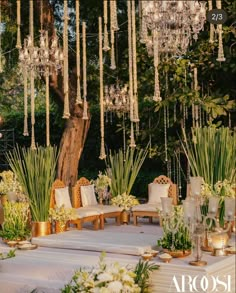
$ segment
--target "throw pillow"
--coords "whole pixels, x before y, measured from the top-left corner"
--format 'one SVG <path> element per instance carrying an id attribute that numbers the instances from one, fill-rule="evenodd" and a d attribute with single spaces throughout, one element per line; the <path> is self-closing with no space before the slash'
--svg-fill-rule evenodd
<path id="1" fill-rule="evenodd" d="M 161 197 L 168 197 L 168 193 L 170 185 L 171 184 L 164 184 L 152 183 L 148 185 L 149 197 L 148 203 L 150 204 L 154 204 L 161 203 Z"/>
<path id="2" fill-rule="evenodd" d="M 65 188 L 61 188 L 55 189 L 55 201 L 57 206 L 60 207 L 64 204 L 64 207 L 67 208 L 72 208 L 71 202 L 69 194 L 69 190 L 68 187 L 63 187 Z"/>
<path id="3" fill-rule="evenodd" d="M 94 184 L 90 185 L 87 185 L 79 187 L 81 188 L 81 196 L 82 206 L 84 207 L 93 205 L 97 205 L 98 203 L 95 194 Z"/>

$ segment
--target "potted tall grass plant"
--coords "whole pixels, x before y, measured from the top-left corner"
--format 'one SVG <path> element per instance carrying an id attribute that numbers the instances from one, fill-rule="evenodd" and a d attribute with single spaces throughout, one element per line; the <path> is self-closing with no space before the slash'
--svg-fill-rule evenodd
<path id="1" fill-rule="evenodd" d="M 110 187 L 112 196 L 115 196 L 123 194 L 129 195 L 142 165 L 146 157 L 148 152 L 147 147 L 144 151 L 143 149 L 139 150 L 135 150 L 129 147 L 124 155 L 123 151 L 121 149 L 117 152 L 113 153 L 115 154 L 110 153 L 106 162 L 107 168 L 107 173 L 111 180 L 111 185 Z"/>
<path id="2" fill-rule="evenodd" d="M 56 175 L 57 153 L 56 147 L 49 147 L 38 147 L 34 150 L 29 148 L 16 148 L 7 154 L 7 159 L 11 168 L 16 175 L 24 193 L 26 194 L 29 200 L 32 224 L 32 236 L 39 236 L 40 233 L 45 235 L 50 233 L 49 211 L 50 207 L 50 194 L 52 185 Z"/>
<path id="3" fill-rule="evenodd" d="M 191 172 L 193 176 L 200 176 L 204 178 L 204 183 L 208 185 L 208 188 L 211 192 L 211 196 L 220 196 L 220 222 L 223 226 L 224 220 L 223 218 L 224 214 L 224 196 L 230 196 L 230 194 L 222 194 L 222 192 L 216 192 L 215 187 L 218 183 L 227 182 L 227 185 L 231 188 L 233 187 L 236 181 L 236 132 L 231 130 L 227 127 L 216 128 L 213 124 L 212 126 L 200 128 L 192 128 L 192 136 L 191 140 L 188 140 L 184 131 L 184 139 L 182 143 L 183 149 L 188 159 L 190 166 Z M 208 204 L 207 199 L 205 204 Z"/>

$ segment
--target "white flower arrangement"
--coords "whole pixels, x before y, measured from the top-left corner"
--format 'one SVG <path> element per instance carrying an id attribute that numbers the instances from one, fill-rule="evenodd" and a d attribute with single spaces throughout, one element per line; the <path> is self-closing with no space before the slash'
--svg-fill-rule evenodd
<path id="1" fill-rule="evenodd" d="M 0 173 L 0 177 L 2 178 L 0 182 L 0 194 L 7 194 L 7 193 L 12 191 L 15 192 L 21 192 L 22 190 L 22 189 L 19 183 L 16 178 L 15 174 L 10 170 L 6 171 L 4 171 Z"/>
<path id="2" fill-rule="evenodd" d="M 121 266 L 118 262 L 107 264 L 104 259 L 106 254 L 103 252 L 100 257 L 98 265 L 91 270 L 83 269 L 76 271 L 71 280 L 61 291 L 63 293 L 69 292 L 73 292 L 104 293 L 130 293 L 149 292 L 148 289 L 149 285 L 148 283 L 151 272 L 158 269 L 160 267 L 155 264 L 139 261 L 137 265 L 133 269 L 123 266 Z"/>
<path id="3" fill-rule="evenodd" d="M 135 196 L 126 194 L 127 193 L 123 193 L 123 194 L 115 196 L 111 200 L 112 205 L 115 205 L 123 208 L 123 210 L 130 210 L 130 208 L 134 206 L 139 204 L 139 202 L 137 198 Z"/>
<path id="4" fill-rule="evenodd" d="M 98 176 L 96 180 L 92 181 L 93 184 L 94 182 L 96 192 L 102 191 L 106 188 L 110 186 L 111 186 L 111 178 L 110 178 L 106 175 L 99 171 L 99 172 Z"/>
<path id="5" fill-rule="evenodd" d="M 57 221 L 61 223 L 65 223 L 70 220 L 74 220 L 78 218 L 78 216 L 76 210 L 77 209 L 71 208 L 65 208 L 63 204 L 62 206 L 58 207 L 57 206 L 54 208 L 50 208 L 49 213 L 49 221 L 51 222 L 53 221 Z"/>
<path id="6" fill-rule="evenodd" d="M 223 181 L 219 181 L 214 184 L 214 186 L 212 186 L 204 182 L 202 185 L 201 192 L 201 196 L 202 198 L 205 202 L 208 201 L 211 196 L 215 196 L 220 197 L 221 202 L 224 198 L 225 197 L 236 197 L 235 190 L 235 186 L 232 184 L 231 184 L 229 180 L 225 179 Z"/>

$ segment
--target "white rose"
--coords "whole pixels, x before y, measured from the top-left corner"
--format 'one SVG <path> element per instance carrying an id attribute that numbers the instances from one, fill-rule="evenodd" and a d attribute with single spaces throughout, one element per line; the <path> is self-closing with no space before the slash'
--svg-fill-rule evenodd
<path id="1" fill-rule="evenodd" d="M 112 275 L 108 273 L 104 272 L 105 273 L 102 273 L 99 275 L 97 277 L 99 281 L 104 282 L 112 281 L 113 279 Z"/>
<path id="2" fill-rule="evenodd" d="M 119 281 L 114 281 L 110 283 L 109 284 L 107 287 L 107 289 L 109 289 L 111 293 L 120 293 L 122 291 L 123 287 L 122 283 Z"/>

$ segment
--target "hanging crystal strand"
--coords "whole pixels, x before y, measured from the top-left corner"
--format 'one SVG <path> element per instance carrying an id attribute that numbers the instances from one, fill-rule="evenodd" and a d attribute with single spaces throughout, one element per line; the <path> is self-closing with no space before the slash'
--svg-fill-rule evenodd
<path id="1" fill-rule="evenodd" d="M 131 2 L 131 18 L 132 28 L 131 32 L 132 36 L 132 43 L 133 55 L 132 53 L 133 61 L 133 90 L 134 108 L 134 114 L 133 121 L 136 122 L 136 127 L 138 128 L 139 117 L 138 108 L 138 102 L 137 75 L 137 65 L 136 46 L 136 26 L 135 7 L 135 1 L 133 0 Z"/>
<path id="2" fill-rule="evenodd" d="M 159 58 L 158 41 L 158 33 L 156 29 L 154 29 L 153 34 L 153 42 L 154 58 L 154 62 L 155 80 L 155 87 L 153 100 L 156 102 L 161 101 L 162 99 L 160 95 L 159 75 L 158 68 L 159 62 Z"/>
<path id="3" fill-rule="evenodd" d="M 214 43 L 214 24 L 210 23 L 210 32 L 209 43 Z M 212 6 L 212 0 L 208 0 L 208 10 L 211 11 L 213 7 Z"/>
<path id="4" fill-rule="evenodd" d="M 187 121 L 188 118 L 188 106 L 185 106 L 185 117 Z"/>
<path id="5" fill-rule="evenodd" d="M 104 8 L 103 14 L 104 12 L 104 41 L 103 50 L 105 51 L 109 51 L 110 49 L 109 45 L 108 32 L 107 28 L 108 20 L 108 2 L 109 1 L 105 0 L 103 2 L 104 5 L 103 10 Z"/>
<path id="6" fill-rule="evenodd" d="M 77 91 L 76 100 L 75 104 L 82 104 L 81 93 L 80 80 L 81 82 L 80 69 L 81 71 L 80 62 L 80 0 L 77 0 L 76 3 L 76 63 L 77 81 Z"/>
<path id="7" fill-rule="evenodd" d="M 232 113 L 228 112 L 228 127 L 231 128 L 232 127 L 231 118 L 231 114 Z"/>
<path id="8" fill-rule="evenodd" d="M 202 125 L 202 109 L 200 104 L 199 106 L 199 126 L 201 129 Z"/>
<path id="9" fill-rule="evenodd" d="M 198 84 L 197 71 L 197 67 L 194 67 L 194 88 L 195 92 L 198 92 Z M 194 112 L 195 122 L 195 127 L 199 127 L 199 125 L 198 118 L 199 120 L 198 111 L 198 105 L 195 105 L 194 109 L 195 113 Z"/>
<path id="10" fill-rule="evenodd" d="M 50 146 L 50 110 L 49 93 L 49 69 L 50 68 L 46 67 L 45 75 L 46 87 L 46 146 Z"/>
<path id="11" fill-rule="evenodd" d="M 148 124 L 149 132 L 149 158 L 153 157 L 152 156 L 151 152 L 152 150 L 152 140 L 151 125 L 151 118 L 149 114 Z"/>
<path id="12" fill-rule="evenodd" d="M 179 179 L 179 191 L 178 195 L 180 195 L 177 197 L 182 198 L 182 190 L 181 175 L 181 168 L 180 155 L 180 151 L 178 151 L 178 165 L 179 165 L 178 169 L 179 175 L 178 173 Z"/>
<path id="13" fill-rule="evenodd" d="M 23 69 L 24 85 L 24 128 L 23 135 L 25 136 L 29 136 L 28 127 L 28 79 L 26 67 L 24 65 Z"/>
<path id="14" fill-rule="evenodd" d="M 86 50 L 86 23 L 84 22 L 82 22 L 82 32 L 83 50 L 83 101 L 84 99 L 83 108 L 83 115 L 82 119 L 85 120 L 89 119 L 88 118 L 87 111 L 87 67 Z"/>
<path id="15" fill-rule="evenodd" d="M 100 125 L 101 143 L 100 154 L 99 159 L 101 159 L 102 160 L 106 158 L 105 150 L 104 133 L 104 95 L 103 88 L 104 90 L 103 79 L 103 58 L 102 39 L 102 19 L 103 18 L 99 17 L 99 65 L 100 83 Z"/>
<path id="16" fill-rule="evenodd" d="M 128 44 L 129 62 L 129 89 L 130 107 L 130 121 L 133 121 L 134 108 L 133 91 L 133 65 L 132 44 L 132 30 L 131 5 L 131 1 L 129 0 L 127 0 L 127 4 L 128 10 L 127 8 L 128 18 Z M 132 123 L 131 124 L 132 126 Z"/>
<path id="17" fill-rule="evenodd" d="M 1 37 L 2 31 L 0 31 L 0 73 L 4 72 L 3 71 L 2 62 L 2 47 L 1 43 L 2 43 Z M 1 6 L 1 0 L 0 3 L 0 24 L 2 20 L 1 19 L 1 9 L 2 11 Z"/>
<path id="18" fill-rule="evenodd" d="M 35 138 L 35 128 L 34 130 L 35 122 L 35 88 L 34 79 L 34 70 L 33 66 L 31 66 L 30 73 L 30 87 L 31 105 L 31 149 L 36 149 Z M 29 26 L 30 36 L 32 43 L 32 48 L 34 48 L 34 26 L 33 5 L 33 1 L 29 0 L 30 7 L 29 5 L 30 13 L 29 11 L 30 17 L 30 22 Z"/>
<path id="19" fill-rule="evenodd" d="M 64 65 L 63 69 L 64 69 L 63 73 L 63 77 L 64 95 L 64 107 L 63 118 L 67 119 L 70 117 L 69 104 L 69 87 L 68 62 L 68 1 L 66 0 L 64 0 L 64 15 L 63 19 L 64 19 L 63 38 L 63 49 Z"/>
<path id="20" fill-rule="evenodd" d="M 183 122 L 182 126 L 185 130 L 186 122 L 186 115 L 185 106 L 183 102 L 182 104 L 182 108 L 183 118 Z"/>
<path id="21" fill-rule="evenodd" d="M 132 148 L 135 148 L 136 146 L 134 136 L 134 128 L 133 124 L 134 124 L 131 120 L 131 130 L 130 141 L 130 145 L 128 145 Z"/>
<path id="22" fill-rule="evenodd" d="M 167 177 L 171 179 L 171 156 L 168 160 L 167 165 Z"/>
<path id="23" fill-rule="evenodd" d="M 173 160 L 173 181 L 176 185 L 177 182 L 176 181 L 176 162 L 175 153 L 174 151 Z"/>
<path id="24" fill-rule="evenodd" d="M 126 155 L 126 134 L 125 119 L 125 114 L 124 113 L 122 114 L 123 118 L 123 152 L 125 158 Z"/>
<path id="25" fill-rule="evenodd" d="M 174 122 L 176 122 L 176 102 L 174 105 L 174 109 L 173 118 Z"/>
<path id="26" fill-rule="evenodd" d="M 167 139 L 167 112 L 166 114 L 167 110 L 165 105 L 163 109 L 164 109 L 164 139 L 165 155 L 165 162 L 167 165 L 168 159 L 168 154 Z"/>
<path id="27" fill-rule="evenodd" d="M 17 39 L 16 48 L 19 49 L 22 47 L 21 42 L 21 33 L 20 29 L 21 21 L 21 0 L 17 0 Z"/>
<path id="28" fill-rule="evenodd" d="M 220 62 L 224 62 L 226 60 L 224 56 L 223 45 L 222 35 L 223 31 L 222 28 L 222 24 L 218 24 L 217 26 L 218 38 L 218 58 L 216 60 Z M 222 5 L 221 0 L 216 0 L 216 5 L 217 9 L 222 9 Z"/>

